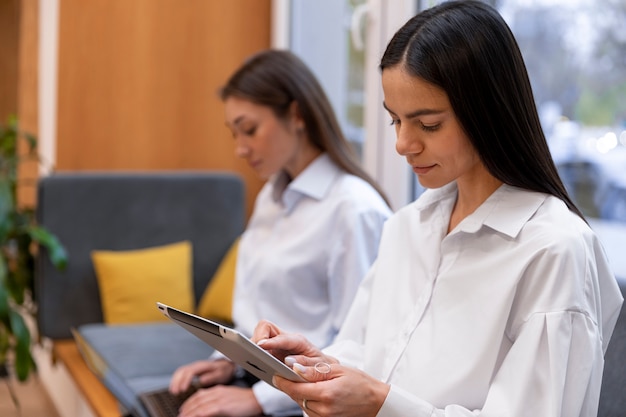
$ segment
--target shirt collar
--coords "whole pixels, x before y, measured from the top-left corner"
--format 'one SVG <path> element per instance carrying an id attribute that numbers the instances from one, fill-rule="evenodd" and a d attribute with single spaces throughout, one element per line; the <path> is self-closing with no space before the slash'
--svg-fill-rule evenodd
<path id="1" fill-rule="evenodd" d="M 463 225 L 462 230 L 469 232 L 474 232 L 478 230 L 482 224 L 506 235 L 515 238 L 521 230 L 524 225 L 533 215 L 546 199 L 547 194 L 525 190 L 505 184 L 503 184 L 470 216 L 468 217 L 469 221 Z"/>
<path id="2" fill-rule="evenodd" d="M 273 186 L 272 193 L 273 200 L 282 203 L 287 211 L 291 211 L 298 201 L 304 197 L 320 200 L 326 195 L 336 177 L 340 173 L 340 169 L 335 165 L 326 153 L 323 153 L 314 160 L 295 178 L 290 182 L 288 182 L 288 175 L 282 170 L 272 181 Z"/>
<path id="3" fill-rule="evenodd" d="M 483 225 L 514 238 L 521 230 L 524 225 L 544 202 L 548 196 L 542 193 L 525 190 L 504 183 L 476 209 L 473 213 L 463 220 L 459 226 L 459 230 L 468 233 L 473 233 L 479 230 Z M 442 203 L 456 198 L 457 192 L 456 181 L 445 186 L 425 194 L 423 199 L 419 199 L 416 203 L 417 210 L 433 210 Z M 449 204 L 451 211 L 453 204 Z"/>

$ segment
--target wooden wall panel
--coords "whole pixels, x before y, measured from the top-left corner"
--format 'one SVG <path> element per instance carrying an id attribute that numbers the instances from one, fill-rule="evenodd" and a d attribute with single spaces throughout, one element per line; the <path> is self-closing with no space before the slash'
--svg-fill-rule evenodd
<path id="1" fill-rule="evenodd" d="M 21 0 L 19 22 L 18 75 L 17 114 L 19 118 L 20 128 L 25 132 L 37 135 L 38 131 L 38 71 L 39 33 L 38 28 L 39 0 Z M 20 165 L 18 173 L 20 180 L 20 186 L 18 190 L 18 200 L 21 205 L 32 207 L 36 205 L 37 183 L 39 176 L 39 161 L 30 159 Z M 26 142 L 21 141 L 19 150 L 23 153 L 28 153 L 28 148 Z M 44 164 L 49 161 L 40 161 Z"/>
<path id="2" fill-rule="evenodd" d="M 0 3 L 0 122 L 4 125 L 9 115 L 17 113 L 18 54 L 19 34 L 19 0 L 2 0 Z"/>
<path id="3" fill-rule="evenodd" d="M 248 185 L 248 213 L 261 182 L 244 162 L 235 157 L 233 143 L 224 124 L 223 107 L 216 94 L 218 88 L 243 59 L 252 53 L 270 46 L 270 0 L 236 0 L 224 1 L 202 0 L 60 0 L 58 91 L 57 170 L 118 170 L 209 169 L 234 170 L 243 174 Z"/>
<path id="4" fill-rule="evenodd" d="M 5 124 L 10 114 L 18 117 L 21 130 L 37 134 L 37 33 L 38 0 L 0 0 L 0 123 Z M 36 191 L 36 183 L 38 176 L 37 161 L 28 161 L 23 157 L 18 169 L 18 181 L 17 196 L 19 205 L 33 207 L 35 203 Z M 18 151 L 22 156 L 29 150 L 24 141 L 18 143 Z"/>

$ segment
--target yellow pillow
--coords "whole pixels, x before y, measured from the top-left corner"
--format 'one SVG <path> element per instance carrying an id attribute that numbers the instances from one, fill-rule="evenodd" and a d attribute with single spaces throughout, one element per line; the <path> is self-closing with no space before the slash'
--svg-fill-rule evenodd
<path id="1" fill-rule="evenodd" d="M 197 311 L 197 315 L 219 321 L 232 323 L 232 306 L 236 264 L 239 239 L 238 237 L 233 243 L 223 258 L 211 281 L 205 290 L 199 303 Z"/>
<path id="2" fill-rule="evenodd" d="M 186 311 L 191 311 L 194 307 L 192 275 L 192 246 L 190 241 L 185 241 L 167 245 L 137 250 L 121 251 L 92 251 L 91 255 L 97 278 L 105 323 L 112 324 L 163 321 L 168 319 L 155 307 L 158 301 Z"/>

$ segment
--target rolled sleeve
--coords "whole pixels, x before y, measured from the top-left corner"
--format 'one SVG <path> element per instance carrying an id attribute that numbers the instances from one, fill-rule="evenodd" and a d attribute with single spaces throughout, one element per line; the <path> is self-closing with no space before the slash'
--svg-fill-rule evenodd
<path id="1" fill-rule="evenodd" d="M 256 398 L 260 405 L 265 415 L 280 416 L 290 416 L 302 414 L 302 411 L 298 404 L 293 401 L 289 396 L 264 382 L 261 381 L 253 385 L 252 389 Z"/>

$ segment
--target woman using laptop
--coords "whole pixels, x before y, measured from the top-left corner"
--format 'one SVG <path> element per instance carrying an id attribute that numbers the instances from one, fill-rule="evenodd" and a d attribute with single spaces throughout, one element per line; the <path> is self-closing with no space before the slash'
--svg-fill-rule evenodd
<path id="1" fill-rule="evenodd" d="M 250 337 L 259 319 L 269 318 L 305 335 L 321 347 L 330 344 L 341 326 L 361 280 L 373 262 L 384 222 L 392 214 L 383 193 L 359 165 L 340 128 L 327 97 L 313 74 L 299 58 L 287 51 L 269 50 L 252 56 L 230 78 L 221 91 L 227 125 L 233 136 L 236 154 L 247 162 L 267 182 L 257 196 L 252 216 L 239 244 L 233 307 L 235 328 Z M 195 379 L 206 388 L 193 395 L 181 407 L 180 416 L 207 417 L 211 416 L 302 415 L 299 406 L 287 396 L 264 382 L 255 383 L 251 388 L 228 385 L 239 372 L 230 360 L 217 356 L 205 361 L 195 362 L 177 369 L 171 380 L 170 391 L 175 394 L 185 391 Z"/>
<path id="2" fill-rule="evenodd" d="M 309 416 L 460 417 L 596 417 L 605 353 L 623 300 L 599 240 L 567 194 L 554 166 L 539 120 L 524 63 L 512 33 L 498 12 L 486 3 L 466 0 L 442 3 L 413 17 L 399 30 L 388 45 L 381 62 L 384 103 L 397 134 L 396 149 L 409 163 L 421 184 L 428 189 L 418 200 L 397 212 L 385 225 L 376 262 L 365 279 L 335 343 L 322 351 L 314 343 L 266 321 L 259 324 L 253 340 L 293 366 L 309 383 L 294 383 L 277 376 L 274 383 L 301 405 Z"/>

